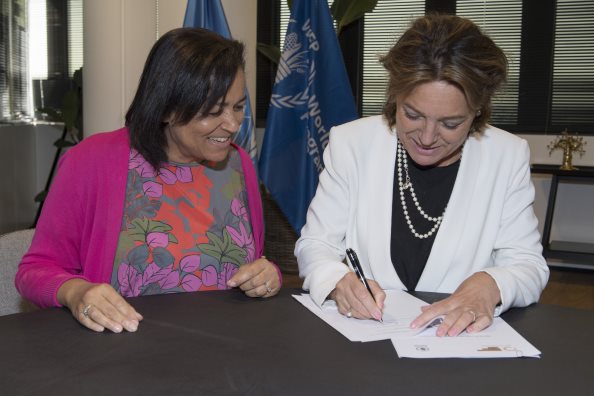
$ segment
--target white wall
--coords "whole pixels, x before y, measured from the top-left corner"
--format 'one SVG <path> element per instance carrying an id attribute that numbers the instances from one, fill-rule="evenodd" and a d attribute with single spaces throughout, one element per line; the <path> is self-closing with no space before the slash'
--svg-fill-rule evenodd
<path id="1" fill-rule="evenodd" d="M 0 125 L 0 167 L 2 176 L 0 186 L 0 234 L 20 229 L 28 228 L 33 225 L 37 211 L 38 204 L 34 201 L 34 197 L 45 188 L 50 169 L 56 152 L 53 142 L 62 135 L 62 125 L 40 124 L 21 124 L 19 125 Z"/>

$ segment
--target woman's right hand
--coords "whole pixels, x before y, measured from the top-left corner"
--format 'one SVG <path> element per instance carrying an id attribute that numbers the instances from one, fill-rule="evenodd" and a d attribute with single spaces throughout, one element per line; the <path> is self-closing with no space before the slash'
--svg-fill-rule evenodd
<path id="1" fill-rule="evenodd" d="M 59 303 L 69 308 L 75 318 L 84 326 L 94 331 L 101 332 L 107 329 L 115 333 L 119 333 L 125 330 L 132 332 L 136 331 L 140 322 L 143 318 L 111 285 L 103 283 L 102 284 L 92 283 L 85 280 L 76 278 L 64 282 L 58 290 L 57 297 Z"/>
<path id="2" fill-rule="evenodd" d="M 385 293 L 375 281 L 366 279 L 372 291 L 373 297 L 369 292 L 365 286 L 353 272 L 349 272 L 336 284 L 336 288 L 330 293 L 330 298 L 336 302 L 339 312 L 348 317 L 354 317 L 360 319 L 370 319 L 381 320 L 385 297 Z"/>

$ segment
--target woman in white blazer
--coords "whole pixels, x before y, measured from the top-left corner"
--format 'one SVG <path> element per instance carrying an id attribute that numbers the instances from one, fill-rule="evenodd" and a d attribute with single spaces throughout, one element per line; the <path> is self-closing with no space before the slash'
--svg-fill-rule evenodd
<path id="1" fill-rule="evenodd" d="M 410 326 L 419 327 L 439 316 L 445 317 L 436 334 L 454 336 L 463 331 L 476 332 L 489 326 L 494 316 L 512 307 L 526 306 L 537 301 L 548 280 L 548 267 L 543 257 L 537 223 L 533 210 L 534 190 L 530 177 L 528 145 L 523 139 L 487 124 L 491 114 L 491 98 L 506 80 L 507 60 L 502 51 L 470 21 L 459 17 L 434 14 L 418 18 L 381 61 L 390 74 L 384 115 L 361 119 L 333 128 L 324 155 L 325 167 L 295 250 L 304 287 L 319 306 L 327 299 L 335 300 L 339 310 L 344 316 L 381 320 L 385 288 L 451 293 L 450 297 L 426 307 Z M 372 295 L 345 263 L 345 248 L 355 249 L 371 289 Z"/>

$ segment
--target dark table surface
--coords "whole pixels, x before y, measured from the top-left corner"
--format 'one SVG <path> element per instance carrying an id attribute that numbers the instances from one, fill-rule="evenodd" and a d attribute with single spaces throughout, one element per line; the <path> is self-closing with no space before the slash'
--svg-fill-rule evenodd
<path id="1" fill-rule="evenodd" d="M 542 358 L 476 359 L 399 359 L 390 341 L 363 343 L 351 342 L 310 312 L 290 296 L 297 290 L 283 290 L 279 296 L 263 300 L 247 298 L 239 291 L 189 293 L 135 298 L 129 300 L 145 318 L 136 333 L 94 333 L 80 326 L 65 309 L 56 308 L 0 317 L 0 394 L 5 395 L 156 395 L 389 395 L 594 395 L 594 312 L 539 304 L 523 309 L 511 309 L 502 317 L 542 352 Z M 427 301 L 437 296 L 421 293 L 417 295 Z"/>

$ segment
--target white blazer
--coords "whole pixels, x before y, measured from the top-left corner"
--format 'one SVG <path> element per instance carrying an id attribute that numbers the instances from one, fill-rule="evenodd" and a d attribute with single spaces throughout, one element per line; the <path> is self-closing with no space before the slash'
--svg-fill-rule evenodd
<path id="1" fill-rule="evenodd" d="M 451 293 L 474 272 L 483 271 L 491 275 L 499 287 L 502 302 L 496 311 L 496 315 L 514 306 L 525 306 L 537 301 L 548 280 L 549 269 L 543 257 L 536 217 L 533 212 L 534 188 L 530 179 L 529 148 L 525 140 L 497 128 L 489 127 L 483 133 L 471 135 L 465 144 L 459 171 L 449 202 L 426 265 L 415 290 Z M 366 276 L 377 281 L 383 289 L 405 289 L 391 261 L 391 229 L 394 173 L 396 157 L 396 135 L 392 133 L 381 115 L 360 119 L 331 129 L 329 144 L 324 152 L 325 170 L 321 173 L 318 187 L 307 214 L 307 220 L 295 249 L 301 276 L 314 301 L 320 306 L 338 282 L 349 270 L 344 261 L 346 248 L 351 247 L 356 251 Z"/>

